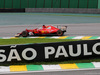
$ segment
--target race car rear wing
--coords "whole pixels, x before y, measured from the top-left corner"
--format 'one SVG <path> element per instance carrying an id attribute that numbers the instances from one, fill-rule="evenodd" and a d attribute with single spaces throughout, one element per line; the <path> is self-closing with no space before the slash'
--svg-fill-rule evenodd
<path id="1" fill-rule="evenodd" d="M 66 32 L 67 28 L 67 26 L 64 26 L 60 28 L 63 32 Z"/>
<path id="2" fill-rule="evenodd" d="M 67 26 L 63 26 L 59 27 L 57 25 L 57 29 L 58 27 L 61 31 L 66 32 L 67 28 Z"/>

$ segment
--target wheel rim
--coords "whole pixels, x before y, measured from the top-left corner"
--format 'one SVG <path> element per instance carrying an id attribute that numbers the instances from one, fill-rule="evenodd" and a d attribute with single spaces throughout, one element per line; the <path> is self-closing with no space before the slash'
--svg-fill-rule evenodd
<path id="1" fill-rule="evenodd" d="M 27 31 L 23 31 L 22 34 L 23 37 L 27 37 L 28 34 Z"/>
<path id="2" fill-rule="evenodd" d="M 62 31 L 58 31 L 57 34 L 59 36 L 61 36 L 63 34 Z"/>

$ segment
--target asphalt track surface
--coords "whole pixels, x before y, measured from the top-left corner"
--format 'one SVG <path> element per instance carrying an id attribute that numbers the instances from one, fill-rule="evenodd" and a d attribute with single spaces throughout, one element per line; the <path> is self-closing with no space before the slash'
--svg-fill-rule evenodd
<path id="1" fill-rule="evenodd" d="M 79 14 L 65 13 L 0 13 L 0 25 L 4 25 L 2 26 L 7 25 L 23 25 L 38 24 L 36 25 L 41 24 L 70 24 L 85 23 L 100 23 L 100 14 Z"/>
<path id="2" fill-rule="evenodd" d="M 100 23 L 83 23 L 81 24 L 52 24 L 55 26 L 60 26 L 58 27 L 65 26 L 69 26 L 67 28 L 67 32 L 65 32 L 64 36 L 100 36 Z M 39 25 L 34 24 L 32 25 L 12 25 L 0 26 L 0 37 L 14 37 L 15 35 L 16 34 L 23 31 L 23 30 L 28 29 L 32 29 L 42 27 L 42 24 L 37 24 Z"/>
<path id="3" fill-rule="evenodd" d="M 85 23 L 83 24 L 62 24 L 62 26 L 68 26 L 67 32 L 64 34 L 67 36 L 100 36 L 100 23 Z M 72 74 L 77 75 L 100 75 L 100 69 L 88 69 L 90 70 L 86 69 L 80 70 L 76 69 L 78 70 L 67 70 L 53 71 L 46 71 L 40 72 L 42 71 L 30 72 L 32 71 L 28 72 L 18 72 L 4 73 L 0 73 L 0 75 L 74 75 Z M 36 25 L 36 24 L 32 25 L 12 25 L 14 26 L 10 25 L 10 26 L 8 25 L 4 26 L 0 26 L 0 31 L 1 29 L 0 36 L 1 37 L 13 37 L 16 33 L 21 32 L 21 31 L 27 29 L 25 28 L 29 29 L 36 28 L 43 26 L 40 24 Z M 56 26 L 58 25 L 59 26 L 61 25 L 57 24 L 53 24 Z"/>
<path id="4" fill-rule="evenodd" d="M 61 26 L 63 25 L 68 26 L 67 33 L 66 31 L 65 36 L 89 36 L 87 35 L 92 36 L 99 36 L 100 34 L 100 14 L 78 14 L 62 13 L 0 13 L 0 37 L 13 37 L 15 34 L 20 32 L 26 29 L 26 28 L 28 29 L 32 29 L 40 27 L 44 24 L 55 25 L 61 25 Z"/>

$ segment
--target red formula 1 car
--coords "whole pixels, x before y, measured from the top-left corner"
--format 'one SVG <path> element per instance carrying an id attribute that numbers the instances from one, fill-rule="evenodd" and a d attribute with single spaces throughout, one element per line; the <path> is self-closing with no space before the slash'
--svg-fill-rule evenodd
<path id="1" fill-rule="evenodd" d="M 60 36 L 61 36 L 65 33 L 63 32 L 66 32 L 67 26 L 62 27 L 60 28 L 49 25 L 47 26 L 43 25 L 41 28 L 31 29 L 25 29 L 27 30 L 20 32 L 22 33 L 18 33 L 18 34 L 14 36 L 16 37 L 20 37 L 20 36 L 24 37 L 38 35 L 45 35 L 54 34 Z"/>

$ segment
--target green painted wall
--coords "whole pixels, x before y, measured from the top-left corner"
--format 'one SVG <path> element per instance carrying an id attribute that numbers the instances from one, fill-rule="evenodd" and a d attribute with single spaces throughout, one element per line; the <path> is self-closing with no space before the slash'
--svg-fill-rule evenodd
<path id="1" fill-rule="evenodd" d="M 28 8 L 28 0 L 21 0 L 21 8 Z"/>
<path id="2" fill-rule="evenodd" d="M 37 8 L 43 8 L 44 6 L 44 0 L 37 0 L 36 7 Z"/>
<path id="3" fill-rule="evenodd" d="M 100 10 L 100 0 L 0 0 L 0 8 L 99 8 Z"/>
<path id="4" fill-rule="evenodd" d="M 52 0 L 45 0 L 45 3 L 44 7 L 47 8 L 51 8 L 51 6 Z"/>
<path id="5" fill-rule="evenodd" d="M 53 8 L 60 8 L 60 0 L 53 0 Z"/>
<path id="6" fill-rule="evenodd" d="M 68 8 L 69 6 L 69 0 L 61 0 L 61 8 Z"/>
<path id="7" fill-rule="evenodd" d="M 36 0 L 29 0 L 29 5 L 28 3 L 29 7 L 30 8 L 35 8 L 36 4 Z"/>
<path id="8" fill-rule="evenodd" d="M 4 0 L 0 0 L 0 8 L 4 8 Z"/>
<path id="9" fill-rule="evenodd" d="M 70 0 L 69 4 L 69 8 L 78 8 L 78 0 Z"/>
<path id="10" fill-rule="evenodd" d="M 13 4 L 12 1 L 13 0 L 5 0 L 5 8 L 12 8 L 13 5 L 11 4 Z"/>
<path id="11" fill-rule="evenodd" d="M 98 7 L 100 10 L 100 0 L 98 0 Z"/>
<path id="12" fill-rule="evenodd" d="M 21 7 L 20 4 L 20 0 L 13 0 L 13 8 L 20 8 Z"/>
<path id="13" fill-rule="evenodd" d="M 87 4 L 88 3 L 87 0 L 79 0 L 79 8 L 87 8 L 88 7 Z"/>
<path id="14" fill-rule="evenodd" d="M 88 7 L 89 8 L 98 8 L 98 0 L 89 0 Z"/>

